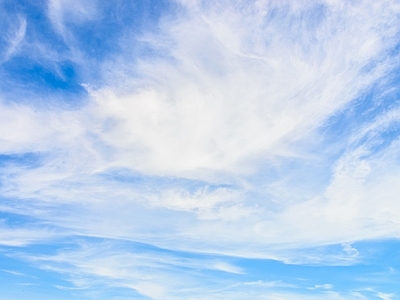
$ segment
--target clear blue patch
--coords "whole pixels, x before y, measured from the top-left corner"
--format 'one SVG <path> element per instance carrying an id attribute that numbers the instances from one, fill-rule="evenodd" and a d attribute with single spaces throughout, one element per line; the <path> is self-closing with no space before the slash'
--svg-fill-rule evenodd
<path id="1" fill-rule="evenodd" d="M 64 104 L 71 104 L 76 105 L 87 95 L 86 91 L 81 85 L 81 81 L 76 72 L 75 66 L 71 62 L 65 61 L 54 66 L 42 64 L 25 57 L 16 57 L 2 65 L 2 75 L 8 79 L 0 83 L 0 90 L 6 94 L 14 94 L 27 99 L 13 99 L 23 102 L 29 102 L 30 95 L 36 95 L 35 103 L 43 101 L 47 102 L 41 104 L 52 104 L 52 101 L 63 99 Z M 37 99 L 39 95 L 43 100 Z M 46 96 L 46 101 L 42 98 Z"/>
<path id="2" fill-rule="evenodd" d="M 8 212 L 4 212 L 0 210 L 0 219 L 6 226 L 14 228 L 23 227 L 28 224 L 30 226 L 34 224 L 37 224 L 41 221 L 29 215 L 22 215 Z M 5 202 L 4 199 L 0 198 L 0 201 Z"/>
<path id="3" fill-rule="evenodd" d="M 14 165 L 23 166 L 27 168 L 35 168 L 40 166 L 42 162 L 43 158 L 43 153 L 31 152 L 27 152 L 29 153 L 9 154 L 0 154 L 0 169 L 9 167 L 10 165 Z"/>
<path id="4" fill-rule="evenodd" d="M 118 52 L 121 48 L 121 44 L 120 40 L 127 31 L 134 36 L 139 36 L 145 32 L 150 32 L 157 31 L 160 20 L 163 16 L 174 13 L 177 5 L 169 1 L 146 0 L 142 1 L 124 1 L 118 0 L 116 1 L 100 3 L 98 8 L 99 12 L 97 18 L 80 24 L 69 23 L 68 26 L 76 37 L 76 41 L 85 54 L 92 59 L 101 61 Z"/>

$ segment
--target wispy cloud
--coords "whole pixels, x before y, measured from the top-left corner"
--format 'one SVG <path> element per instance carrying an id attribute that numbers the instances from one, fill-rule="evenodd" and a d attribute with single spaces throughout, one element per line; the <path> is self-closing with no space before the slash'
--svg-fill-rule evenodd
<path id="1" fill-rule="evenodd" d="M 7 46 L 2 57 L 1 62 L 2 63 L 6 62 L 8 60 L 15 54 L 16 54 L 20 47 L 22 42 L 23 42 L 25 36 L 27 23 L 25 19 L 18 15 L 17 20 L 18 20 L 14 26 L 10 26 L 9 32 L 5 34 L 6 38 L 6 42 Z"/>
<path id="2" fill-rule="evenodd" d="M 72 36 L 68 29 L 68 25 L 76 23 L 81 23 L 87 21 L 93 20 L 97 16 L 96 11 L 96 0 L 92 0 L 88 1 L 83 4 L 82 2 L 73 0 L 49 0 L 48 5 L 47 12 L 50 20 L 55 29 L 55 31 L 62 35 L 62 37 L 68 41 Z"/>
<path id="3" fill-rule="evenodd" d="M 398 237 L 399 227 L 398 175 L 400 170 L 398 133 L 400 116 L 397 102 L 369 101 L 371 91 L 390 97 L 380 90 L 388 88 L 393 98 L 397 89 L 390 84 L 398 68 L 399 5 L 392 1 L 327 1 L 303 2 L 246 1 L 232 2 L 174 1 L 142 14 L 127 6 L 117 4 L 148 21 L 147 25 L 117 26 L 116 16 L 110 13 L 111 22 L 107 23 L 105 4 L 98 1 L 51 0 L 47 2 L 43 15 L 58 44 L 53 46 L 33 35 L 28 17 L 19 17 L 8 33 L 2 57 L 4 62 L 14 58 L 23 45 L 24 60 L 34 59 L 36 65 L 46 62 L 46 72 L 64 83 L 73 77 L 63 65 L 67 61 L 78 74 L 74 78 L 87 93 L 79 105 L 44 105 L 39 91 L 31 100 L 11 101 L 1 92 L 0 118 L 6 126 L 0 126 L 0 192 L 3 198 L 0 211 L 18 215 L 21 226 L 1 222 L 0 245 L 23 246 L 56 237 L 55 231 L 64 237 L 99 238 L 147 243 L 165 250 L 152 255 L 139 251 L 120 250 L 106 244 L 81 246 L 77 251 L 61 251 L 55 256 L 27 255 L 40 266 L 67 275 L 76 288 L 86 288 L 97 282 L 130 289 L 149 298 L 177 297 L 202 291 L 194 284 L 199 280 L 211 291 L 221 291 L 221 297 L 236 298 L 221 287 L 234 285 L 238 281 L 221 279 L 214 283 L 208 272 L 218 272 L 230 276 L 246 276 L 246 270 L 226 259 L 181 259 L 166 252 L 217 254 L 245 258 L 269 258 L 295 265 L 351 265 L 363 259 L 353 242 L 364 240 Z M 345 299 L 329 284 L 312 284 L 314 289 L 330 299 Z M 90 55 L 96 47 L 105 45 L 106 34 L 94 28 L 103 22 L 111 40 L 102 54 Z M 261 281 L 250 279 L 275 288 L 286 288 L 276 280 Z M 282 299 L 288 295 L 273 292 L 268 299 Z M 390 293 L 377 296 L 389 300 Z M 27 44 L 33 51 L 27 56 Z"/>
<path id="4" fill-rule="evenodd" d="M 25 274 L 23 274 L 23 273 L 11 270 L 6 270 L 4 269 L 0 271 L 2 271 L 13 275 L 20 276 L 25 276 Z"/>
<path id="5" fill-rule="evenodd" d="M 0 233 L 1 231 L 0 244 L 2 246 L 10 246 L 19 247 L 27 245 L 33 243 L 43 242 L 48 241 L 56 236 L 56 232 L 49 229 L 47 229 L 37 226 L 37 228 L 29 227 L 27 226 L 23 227 L 19 227 L 13 228 L 4 224 L 3 222 L 0 222 Z"/>
<path id="6" fill-rule="evenodd" d="M 63 251 L 55 255 L 22 255 L 23 258 L 46 270 L 64 274 L 65 279 L 72 283 L 73 287 L 61 286 L 57 287 L 63 289 L 89 289 L 96 284 L 107 288 L 118 287 L 128 288 L 152 299 L 180 297 L 188 293 L 200 294 L 202 289 L 207 288 L 210 292 L 219 287 L 212 274 L 216 272 L 239 274 L 243 272 L 240 268 L 226 261 L 221 256 L 220 260 L 213 258 L 189 257 L 185 258 L 176 253 L 142 245 L 134 245 L 128 246 L 109 241 L 110 242 L 97 243 L 81 242 L 80 247 L 75 250 Z M 201 282 L 202 288 L 198 287 Z"/>
<path id="7" fill-rule="evenodd" d="M 314 148 L 323 149 L 327 147 L 318 135 L 318 130 L 327 118 L 346 108 L 376 80 L 394 68 L 389 56 L 384 56 L 395 44 L 397 6 L 373 3 L 374 12 L 362 4 L 315 4 L 302 7 L 289 5 L 282 7 L 268 3 L 254 3 L 245 9 L 241 6 L 204 6 L 199 4 L 182 6 L 183 13 L 173 20 L 164 18 L 157 33 L 144 33 L 140 39 L 157 51 L 163 51 L 163 56 L 138 58 L 131 66 L 129 48 L 137 39 L 128 35 L 123 40 L 125 51 L 114 55 L 116 64 L 107 63 L 107 86 L 89 90 L 92 103 L 78 112 L 37 112 L 26 106 L 14 107 L 5 104 L 3 112 L 14 132 L 3 129 L 4 151 L 11 152 L 40 151 L 50 153 L 41 167 L 29 170 L 11 168 L 4 172 L 17 172 L 4 183 L 3 190 L 10 197 L 30 197 L 37 193 L 42 201 L 59 199 L 53 203 L 89 202 L 102 199 L 99 204 L 85 212 L 97 218 L 99 211 L 108 211 L 108 201 L 115 195 L 123 207 L 134 201 L 157 210 L 191 212 L 181 235 L 186 238 L 190 232 L 207 233 L 211 228 L 207 220 L 220 220 L 209 242 L 214 243 L 224 236 L 233 243 L 253 241 L 255 236 L 267 237 L 270 243 L 296 243 L 293 237 L 306 246 L 352 240 L 362 236 L 375 238 L 387 233 L 369 230 L 357 217 L 365 219 L 357 204 L 365 194 L 365 187 L 358 177 L 365 176 L 370 164 L 364 160 L 357 163 L 351 151 L 332 164 L 329 156 L 322 155 L 327 172 L 332 172 L 332 179 L 325 192 L 311 199 L 291 205 L 283 200 L 277 206 L 272 196 L 283 187 L 274 183 L 287 178 L 290 169 L 283 168 L 286 159 L 308 165 L 315 159 Z M 172 189 L 167 186 L 148 188 L 149 184 L 132 186 L 129 182 L 104 183 L 97 174 L 113 170 L 124 169 L 150 176 L 170 176 L 203 181 L 202 187 L 194 192 L 182 184 Z M 72 9 L 75 4 L 54 1 L 49 4 L 49 13 L 55 26 L 64 26 L 62 16 L 71 10 L 70 18 L 79 20 L 90 7 Z M 253 175 L 265 169 L 282 175 L 265 177 L 262 186 L 252 184 Z M 227 222 L 248 218 L 240 227 L 247 232 L 241 237 L 228 228 Z M 206 193 L 209 185 L 229 185 Z M 285 185 L 286 199 L 295 196 Z M 378 117 L 377 122 L 388 122 L 386 117 Z M 251 200 L 253 191 L 258 192 L 257 200 Z M 122 71 L 125 79 L 113 75 Z M 118 228 L 123 234 L 125 225 L 120 224 Z M 300 146 L 310 141 L 312 147 Z M 136 71 L 132 74 L 127 71 L 127 67 Z M 222 246 L 213 245 L 214 252 Z M 264 221 L 261 212 L 269 217 Z M 178 237 L 178 244 L 185 243 Z M 118 192 L 112 191 L 118 185 Z"/>
<path id="8" fill-rule="evenodd" d="M 395 295 L 393 294 L 391 294 L 379 292 L 377 295 L 377 297 L 384 300 L 388 300 L 393 299 Z"/>

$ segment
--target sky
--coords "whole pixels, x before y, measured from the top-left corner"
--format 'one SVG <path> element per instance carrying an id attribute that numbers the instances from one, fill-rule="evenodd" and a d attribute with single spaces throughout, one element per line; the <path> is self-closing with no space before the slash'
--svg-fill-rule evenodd
<path id="1" fill-rule="evenodd" d="M 333 299 L 400 299 L 400 78 L 400 2 L 396 0 L 214 0 L 0 0 L 0 300 L 39 299 L 115 300 L 152 299 L 272 299 Z"/>

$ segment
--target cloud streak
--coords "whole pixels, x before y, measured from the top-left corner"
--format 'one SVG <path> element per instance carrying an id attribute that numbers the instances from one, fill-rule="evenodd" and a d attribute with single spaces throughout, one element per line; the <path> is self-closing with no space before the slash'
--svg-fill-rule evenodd
<path id="1" fill-rule="evenodd" d="M 169 251 L 247 258 L 275 259 L 291 264 L 332 265 L 351 265 L 363 259 L 352 243 L 364 240 L 399 237 L 399 189 L 397 185 L 399 171 L 398 102 L 368 100 L 376 92 L 382 99 L 396 97 L 397 89 L 390 84 L 398 69 L 399 4 L 389 1 L 353 3 L 343 1 L 317 1 L 304 3 L 264 1 L 230 2 L 176 1 L 163 4 L 166 13 L 159 15 L 157 9 L 142 19 L 153 19 L 147 26 L 115 27 L 115 23 L 107 23 L 108 34 L 116 41 L 103 56 L 90 55 L 88 49 L 106 37 L 93 29 L 105 20 L 105 9 L 100 2 L 51 1 L 46 4 L 45 15 L 63 50 L 51 49 L 49 58 L 44 55 L 49 46 L 33 38 L 28 20 L 21 17 L 2 51 L 2 63 L 14 61 L 18 55 L 25 55 L 27 35 L 37 61 L 51 65 L 46 72 L 55 73 L 52 84 L 74 78 L 85 91 L 84 100 L 67 105 L 43 105 L 40 93 L 34 92 L 32 101 L 11 101 L 1 92 L 0 117 L 7 126 L 0 127 L 2 212 L 13 214 L 26 223 L 21 228 L 1 223 L 2 245 L 19 247 L 54 237 L 46 228 L 56 228 L 63 238 L 102 238 L 122 242 L 140 242 Z M 77 251 L 62 251 L 52 256 L 28 255 L 30 261 L 54 271 L 69 274 L 71 282 L 80 289 L 111 279 L 111 285 L 130 289 L 147 298 L 179 297 L 200 292 L 195 286 L 197 281 L 231 299 L 239 299 L 221 288 L 239 280 L 213 280 L 207 272 L 220 272 L 233 276 L 245 276 L 246 270 L 223 259 L 180 260 L 175 256 L 159 252 L 160 260 L 139 251 L 119 250 L 105 244 L 98 246 L 82 243 Z M 343 299 L 343 295 L 334 291 L 337 285 L 321 283 L 310 285 L 330 299 Z M 278 299 L 288 296 L 274 291 L 268 297 Z M 29 228 L 30 221 L 23 218 L 34 218 L 37 229 Z M 76 77 L 66 66 L 66 61 L 78 71 Z M 382 292 L 379 297 L 389 300 L 391 294 Z M 190 276 L 189 282 L 183 279 L 183 268 Z M 328 248 L 335 244 L 340 246 L 333 253 Z M 86 37 L 89 41 L 87 47 L 81 47 Z M 150 269 L 159 271 L 153 276 Z"/>

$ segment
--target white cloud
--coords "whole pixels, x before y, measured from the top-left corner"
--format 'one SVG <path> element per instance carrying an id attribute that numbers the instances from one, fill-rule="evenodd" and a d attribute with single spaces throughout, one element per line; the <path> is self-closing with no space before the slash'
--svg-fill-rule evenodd
<path id="1" fill-rule="evenodd" d="M 115 64 L 110 71 L 110 87 L 98 90 L 93 94 L 99 110 L 98 115 L 102 115 L 105 120 L 113 120 L 113 126 L 101 134 L 106 142 L 118 149 L 119 158 L 115 163 L 144 172 L 205 177 L 214 172 L 228 172 L 243 173 L 253 171 L 260 161 L 276 156 L 295 155 L 290 147 L 293 142 L 304 139 L 327 118 L 350 103 L 360 93 L 392 66 L 380 56 L 392 42 L 392 37 L 377 24 L 391 22 L 389 11 L 381 15 L 361 6 L 343 5 L 330 7 L 318 24 L 307 24 L 304 15 L 309 8 L 313 12 L 314 7 L 303 9 L 288 7 L 289 11 L 275 17 L 268 16 L 268 11 L 274 9 L 273 5 L 265 4 L 264 8 L 258 10 L 229 8 L 221 10 L 212 6 L 202 11 L 188 7 L 188 18 L 182 17 L 170 23 L 164 22 L 160 35 L 143 38 L 152 46 L 167 53 L 167 59 L 141 59 L 136 66 L 132 65 L 143 84 L 136 78 L 125 78 L 122 82 L 114 82 L 112 78 L 128 67 Z M 364 69 L 373 62 L 379 62 L 381 66 L 366 73 Z M 128 52 L 133 41 L 126 40 L 125 46 Z M 131 89 L 117 90 L 130 84 L 135 88 Z M 375 3 L 377 12 L 384 9 Z M 285 18 L 291 18 L 291 23 L 285 23 Z M 119 58 L 125 65 L 127 60 Z"/>
<path id="2" fill-rule="evenodd" d="M 3 269 L 1 271 L 17 276 L 26 276 L 26 275 L 20 272 L 15 271 L 11 270 L 7 270 Z"/>
<path id="3" fill-rule="evenodd" d="M 20 247 L 28 245 L 34 243 L 42 243 L 54 238 L 58 236 L 56 230 L 46 229 L 41 228 L 37 225 L 36 228 L 30 227 L 22 228 L 24 227 L 19 227 L 15 228 L 5 225 L 3 221 L 0 221 L 0 246 L 7 246 Z"/>
<path id="4" fill-rule="evenodd" d="M 384 300 L 388 300 L 393 299 L 395 295 L 394 294 L 386 293 L 379 292 L 377 295 L 377 297 Z"/>
<path id="5" fill-rule="evenodd" d="M 139 294 L 154 299 L 168 299 L 181 298 L 185 295 L 198 295 L 211 293 L 222 285 L 226 285 L 228 281 L 216 278 L 213 274 L 218 271 L 236 274 L 244 274 L 242 269 L 228 262 L 209 258 L 184 258 L 177 253 L 149 247 L 142 249 L 143 245 L 130 244 L 129 246 L 113 241 L 106 242 L 82 242 L 78 249 L 61 251 L 54 255 L 24 255 L 16 253 L 15 257 L 19 256 L 31 263 L 47 271 L 59 272 L 63 274 L 63 279 L 69 281 L 73 286 L 57 286 L 61 289 L 89 289 L 95 285 L 99 285 L 103 288 L 123 287 L 133 290 Z"/>
<path id="6" fill-rule="evenodd" d="M 147 242 L 170 249 L 218 253 L 250 257 L 270 257 L 295 263 L 296 254 L 289 250 L 382 237 L 398 237 L 399 204 L 397 140 L 377 155 L 362 147 L 350 147 L 338 160 L 323 152 L 327 147 L 319 130 L 327 119 L 352 105 L 352 101 L 395 67 L 388 53 L 397 41 L 399 6 L 391 1 L 371 1 L 356 3 L 331 0 L 322 13 L 316 3 L 300 6 L 288 1 L 283 9 L 267 1 L 257 1 L 247 7 L 228 4 L 202 6 L 200 2 L 184 4 L 184 13 L 172 19 L 163 19 L 159 33 L 145 33 L 139 40 L 126 33 L 121 43 L 124 49 L 103 65 L 104 86 L 89 89 L 90 99 L 88 106 L 69 111 L 34 109 L 26 105 L 1 104 L 0 117 L 7 126 L 0 127 L 1 153 L 40 152 L 45 157 L 38 168 L 29 168 L 13 165 L 2 171 L 1 195 L 10 199 L 30 199 L 30 203 L 20 203 L 3 209 L 36 217 L 78 235 L 117 238 Z M 68 30 L 68 22 L 88 20 L 95 17 L 96 9 L 73 1 L 49 1 L 49 16 L 60 34 L 74 45 Z M 115 256 L 108 266 L 99 262 L 104 258 L 69 258 L 65 260 L 86 274 L 120 279 L 127 257 Z M 287 180 L 294 171 L 290 159 L 303 167 L 321 161 L 325 164 L 324 171 L 333 175 L 330 180 L 314 188 Z M 306 252 L 298 261 L 334 264 L 346 264 L 357 260 L 357 251 L 345 244 L 338 254 Z M 124 282 L 139 292 L 157 298 L 164 293 L 166 275 L 140 282 L 139 278 L 150 274 L 133 274 L 135 284 Z M 395 110 L 340 143 L 342 149 L 398 120 Z M 145 43 L 160 56 L 134 58 L 130 47 L 139 42 Z M 3 238 L 3 245 L 23 245 L 32 235 L 30 229 L 21 233 L 23 239 Z M 122 170 L 140 176 L 121 181 L 111 175 Z M 146 177 L 156 181 L 187 180 L 183 183 L 157 185 L 146 181 Z M 320 180 L 317 167 L 310 167 L 309 181 Z M 209 264 L 227 272 L 239 271 L 235 266 Z M 195 181 L 200 187 L 190 186 Z"/>
<path id="7" fill-rule="evenodd" d="M 242 269 L 233 265 L 223 262 L 219 262 L 214 265 L 214 267 L 217 271 L 218 270 L 230 273 L 241 274 L 243 274 L 244 273 Z"/>
<path id="8" fill-rule="evenodd" d="M 316 285 L 315 284 L 314 289 L 326 289 L 328 290 L 333 289 L 333 285 L 331 284 L 322 284 L 320 285 Z"/>
<path id="9" fill-rule="evenodd" d="M 271 288 L 277 288 L 275 287 L 282 288 L 298 288 L 300 287 L 292 284 L 285 283 L 281 281 L 267 281 L 257 280 L 259 281 L 248 282 L 244 282 L 243 285 L 257 286 Z"/>

